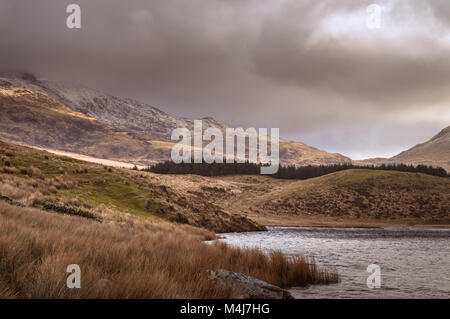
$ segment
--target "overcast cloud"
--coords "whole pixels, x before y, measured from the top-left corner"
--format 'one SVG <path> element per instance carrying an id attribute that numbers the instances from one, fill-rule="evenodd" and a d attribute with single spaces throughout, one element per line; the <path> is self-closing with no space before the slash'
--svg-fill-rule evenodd
<path id="1" fill-rule="evenodd" d="M 53 0 L 0 0 L 0 70 L 29 70 L 47 79 L 95 88 L 118 96 L 134 98 L 158 107 L 171 114 L 192 117 L 211 116 L 235 126 L 279 127 L 282 136 L 334 152 L 339 152 L 354 158 L 390 156 L 427 139 L 450 123 L 450 1 L 442 0 L 417 1 L 295 0 L 127 0 Z M 79 31 L 66 28 L 66 8 L 69 3 L 78 3 L 82 10 L 82 27 Z M 374 2 L 382 6 L 381 29 L 371 30 L 366 27 L 366 6 Z"/>

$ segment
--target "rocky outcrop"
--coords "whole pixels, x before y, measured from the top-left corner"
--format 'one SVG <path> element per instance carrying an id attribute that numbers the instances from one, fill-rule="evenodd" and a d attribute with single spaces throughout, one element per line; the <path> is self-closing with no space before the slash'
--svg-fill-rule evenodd
<path id="1" fill-rule="evenodd" d="M 4 201 L 11 205 L 21 207 L 26 207 L 26 205 L 20 202 L 14 200 L 6 196 L 0 195 L 0 201 Z"/>
<path id="2" fill-rule="evenodd" d="M 219 285 L 230 287 L 238 293 L 238 299 L 294 299 L 288 291 L 253 277 L 240 273 L 230 271 L 223 269 L 213 270 L 209 271 L 209 279 Z"/>

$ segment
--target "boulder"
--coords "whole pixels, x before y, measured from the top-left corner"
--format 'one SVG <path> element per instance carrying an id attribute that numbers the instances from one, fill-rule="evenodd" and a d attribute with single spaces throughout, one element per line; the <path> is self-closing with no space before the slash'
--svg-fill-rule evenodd
<path id="1" fill-rule="evenodd" d="M 238 299 L 294 299 L 289 291 L 283 289 L 253 277 L 240 273 L 230 271 L 223 269 L 211 270 L 208 273 L 209 279 L 217 284 L 230 287 L 238 293 Z"/>

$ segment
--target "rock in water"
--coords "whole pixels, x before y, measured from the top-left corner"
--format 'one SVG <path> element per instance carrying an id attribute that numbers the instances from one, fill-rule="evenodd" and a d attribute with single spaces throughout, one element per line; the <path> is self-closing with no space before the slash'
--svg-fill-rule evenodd
<path id="1" fill-rule="evenodd" d="M 240 299 L 294 299 L 288 291 L 253 277 L 240 273 L 230 271 L 223 269 L 213 270 L 209 271 L 209 279 L 221 285 L 228 286 L 240 293 L 238 297 Z"/>

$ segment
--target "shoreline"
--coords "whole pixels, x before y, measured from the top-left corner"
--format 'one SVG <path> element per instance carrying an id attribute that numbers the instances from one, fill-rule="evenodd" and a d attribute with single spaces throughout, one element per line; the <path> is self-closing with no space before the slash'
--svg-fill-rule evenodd
<path id="1" fill-rule="evenodd" d="M 450 228 L 450 225 L 445 224 L 445 225 L 434 224 L 414 225 L 401 225 L 397 224 L 391 225 L 393 224 L 389 225 L 383 225 L 375 226 L 367 225 L 345 226 L 335 225 L 337 226 L 329 225 L 312 226 L 308 226 L 302 225 L 304 226 L 281 225 L 263 225 L 266 227 L 272 227 L 293 228 L 331 228 L 354 229 L 376 229 L 389 227 L 398 228 L 439 228 L 446 229 Z"/>
<path id="2" fill-rule="evenodd" d="M 304 227 L 327 228 L 383 228 L 387 227 L 410 228 L 443 228 L 447 229 L 450 228 L 450 224 L 444 223 L 441 224 L 425 222 L 415 219 L 383 221 L 368 219 L 362 220 L 344 219 L 316 216 L 315 218 L 307 216 L 275 216 L 267 215 L 263 216 L 259 215 L 248 215 L 247 217 L 266 227 Z"/>
<path id="3" fill-rule="evenodd" d="M 450 229 L 450 225 L 446 224 L 442 225 L 438 224 L 409 225 L 399 224 L 373 225 L 353 225 L 355 226 L 347 225 L 290 225 L 279 224 L 275 225 L 262 225 L 267 228 L 270 227 L 293 228 L 308 228 L 339 229 L 378 229 L 390 227 L 397 228 L 414 228 L 418 229 L 422 228 L 435 229 Z M 221 239 L 225 239 L 224 234 L 237 233 L 243 233 L 266 232 L 270 230 L 268 229 L 264 230 L 254 231 L 240 231 L 224 233 L 215 233 L 218 238 L 211 241 L 214 241 Z"/>
<path id="4" fill-rule="evenodd" d="M 362 228 L 360 229 L 369 228 L 374 228 L 372 229 L 389 227 L 402 228 L 450 228 L 450 224 L 416 224 L 412 225 L 406 224 L 392 224 L 370 225 L 361 225 L 357 224 L 353 225 L 352 224 L 346 225 L 332 225 L 334 224 L 326 225 L 295 225 L 289 224 L 291 225 L 281 224 L 273 224 L 269 225 L 263 225 L 266 227 L 273 227 L 296 228 L 352 228 Z"/>

